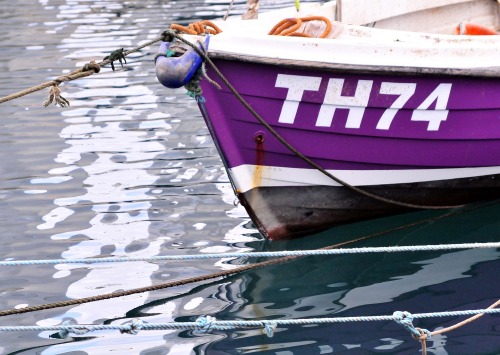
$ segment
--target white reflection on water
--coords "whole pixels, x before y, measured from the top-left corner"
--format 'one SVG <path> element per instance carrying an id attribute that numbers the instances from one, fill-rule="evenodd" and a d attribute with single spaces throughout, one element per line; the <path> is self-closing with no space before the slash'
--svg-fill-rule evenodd
<path id="1" fill-rule="evenodd" d="M 233 204 L 234 195 L 217 157 L 213 166 L 212 158 L 191 164 L 183 163 L 207 154 L 197 152 L 212 143 L 207 133 L 201 134 L 180 119 L 194 102 L 185 96 L 183 90 L 161 92 L 170 96 L 159 96 L 151 58 L 144 60 L 142 52 L 129 56 L 124 69 L 116 62 L 116 73 L 102 67 L 101 74 L 66 84 L 62 95 L 71 101 L 71 107 L 61 111 L 66 125 L 59 134 L 67 146 L 58 153 L 54 160 L 62 166 L 49 171 L 50 177 L 30 180 L 32 184 L 56 184 L 81 179 L 81 189 L 62 194 L 53 201 L 55 207 L 43 216 L 37 229 L 49 231 L 60 226 L 67 226 L 50 237 L 54 241 L 75 240 L 62 254 L 63 258 L 87 258 L 103 256 L 145 257 L 158 255 L 170 245 L 180 250 L 191 245 L 202 253 L 245 250 L 232 245 L 255 239 L 245 236 L 254 231 L 242 227 L 249 220 L 242 206 L 236 206 L 226 215 L 240 219 L 240 224 L 215 240 L 210 234 L 203 239 L 189 236 L 181 241 L 159 232 L 158 225 L 163 225 L 159 231 L 173 229 L 175 235 L 186 236 L 188 226 L 197 235 L 210 232 L 207 221 L 194 219 L 190 210 L 209 210 L 210 206 L 186 206 L 185 200 L 161 185 L 177 185 L 187 197 L 197 194 L 190 184 L 200 185 L 202 193 L 215 194 L 220 190 L 224 201 Z M 70 24 L 73 28 L 57 46 L 66 59 L 77 60 L 76 67 L 96 58 L 102 58 L 115 48 L 137 45 L 137 37 L 156 38 L 161 29 L 152 27 L 148 18 L 133 17 L 133 11 L 142 11 L 140 6 L 125 9 L 126 4 L 110 1 L 82 3 L 68 1 L 66 5 L 59 5 L 57 17 L 61 21 L 48 24 L 52 32 L 67 31 Z M 52 278 L 67 284 L 66 296 L 71 299 L 94 296 L 151 285 L 155 277 L 167 280 L 204 274 L 206 266 L 200 264 L 171 268 L 145 262 L 130 262 L 125 264 L 57 265 Z M 173 331 L 147 331 L 134 336 L 123 335 L 118 332 L 93 333 L 89 339 L 75 343 L 55 344 L 46 349 L 42 354 L 55 354 L 78 350 L 94 354 L 110 351 L 136 353 L 162 345 L 173 353 L 187 353 L 195 347 L 218 337 L 191 339 L 167 338 Z M 74 306 L 52 317 L 38 321 L 38 325 L 57 325 L 68 319 L 79 324 L 100 324 L 105 320 L 121 323 L 128 321 L 122 317 L 150 300 L 148 292 L 136 295 Z M 207 300 L 200 295 L 179 299 L 148 310 L 147 322 L 168 322 L 182 314 L 197 315 L 204 309 L 208 313 L 217 312 L 225 303 L 218 300 Z M 228 269 L 236 267 L 223 260 L 205 263 L 211 269 Z M 84 228 L 71 228 L 72 220 L 77 218 Z M 211 182 L 214 192 L 202 188 L 207 182 Z M 42 332 L 39 336 L 47 339 L 54 332 Z M 162 194 L 175 196 L 165 204 Z M 148 15 L 159 16 L 154 10 L 148 10 Z M 172 149 L 168 157 L 165 152 L 167 145 Z M 159 201 L 169 208 L 158 208 Z M 182 292 L 190 291 L 187 285 Z"/>
<path id="2" fill-rule="evenodd" d="M 158 178 L 147 171 L 154 163 L 155 156 L 165 148 L 158 140 L 164 138 L 172 127 L 163 120 L 170 115 L 153 113 L 149 109 L 157 109 L 157 98 L 150 89 L 132 77 L 133 70 L 105 74 L 86 79 L 74 84 L 80 89 L 65 94 L 72 104 L 71 108 L 63 111 L 68 125 L 59 133 L 69 146 L 59 153 L 55 160 L 67 166 L 51 172 L 57 175 L 54 179 L 65 179 L 58 174 L 82 171 L 88 176 L 82 181 L 86 191 L 82 195 L 62 197 L 55 200 L 56 207 L 41 218 L 46 222 L 39 225 L 38 229 L 50 229 L 69 218 L 82 206 L 90 205 L 94 215 L 88 222 L 89 228 L 52 235 L 53 241 L 77 237 L 80 241 L 61 254 L 63 258 L 97 257 L 103 255 L 103 248 L 108 248 L 113 256 L 144 257 L 159 255 L 161 245 L 169 238 L 149 239 L 151 222 L 148 212 L 151 207 L 149 200 L 154 199 L 148 186 L 154 186 Z M 68 57 L 92 56 L 103 56 L 102 52 L 121 46 L 131 46 L 131 39 L 137 35 L 138 30 L 117 30 L 123 21 L 111 13 L 95 13 L 95 3 L 59 5 L 59 13 L 57 17 L 78 25 L 59 47 L 63 51 L 69 49 Z M 131 262 L 126 264 L 85 265 L 85 276 L 69 285 L 65 296 L 71 299 L 94 296 L 121 290 L 148 286 L 152 284 L 151 275 L 158 270 L 158 265 L 145 262 Z M 80 324 L 91 324 L 100 320 L 123 317 L 127 311 L 143 304 L 148 299 L 148 293 L 80 305 L 69 309 L 58 316 L 40 321 L 38 325 L 59 324 L 66 319 L 73 319 Z M 139 338 L 127 339 L 127 344 L 121 347 L 119 339 L 124 336 L 116 332 L 109 332 L 97 343 L 85 345 L 93 353 L 120 349 L 135 353 L 164 343 L 163 337 L 166 332 L 149 332 Z M 80 269 L 81 265 L 57 265 L 53 278 L 62 279 L 70 276 L 73 270 Z M 45 354 L 74 350 L 74 345 L 56 345 L 44 351 Z M 105 2 L 101 6 L 118 11 L 123 7 L 121 3 Z M 139 245 L 139 250 L 131 250 L 132 245 Z M 153 128 L 161 129 L 158 135 L 154 134 Z M 106 106 L 103 110 L 95 110 L 100 105 Z M 112 27 L 114 31 L 111 37 L 108 32 Z M 127 126 L 126 122 L 132 122 L 133 126 Z M 118 97 L 119 105 L 113 104 Z M 42 332 L 41 337 L 50 335 Z"/>
<path id="3" fill-rule="evenodd" d="M 349 290 L 338 302 L 345 305 L 344 311 L 351 308 L 372 304 L 380 304 L 393 301 L 397 297 L 413 291 L 417 289 L 440 284 L 452 280 L 471 277 L 470 272 L 477 263 L 499 259 L 500 252 L 492 249 L 474 249 L 468 250 L 453 252 L 442 255 L 434 259 L 417 262 L 413 263 L 422 265 L 421 269 L 413 274 L 401 276 L 396 276 L 391 280 Z M 368 300 L 366 296 L 368 294 L 372 296 Z"/>

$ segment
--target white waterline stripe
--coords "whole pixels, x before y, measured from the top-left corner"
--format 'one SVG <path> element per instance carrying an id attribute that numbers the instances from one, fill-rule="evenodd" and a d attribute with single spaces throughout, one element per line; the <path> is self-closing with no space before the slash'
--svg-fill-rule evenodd
<path id="1" fill-rule="evenodd" d="M 346 182 L 354 186 L 366 186 L 411 183 L 446 180 L 500 174 L 500 166 L 492 167 L 458 168 L 436 169 L 414 169 L 392 170 L 328 170 L 329 173 Z M 229 169 L 230 173 L 236 186 L 239 191 L 245 192 L 255 187 L 256 176 L 260 177 L 258 186 L 274 187 L 281 186 L 309 186 L 313 185 L 326 186 L 341 186 L 339 184 L 315 169 L 309 169 L 291 168 L 267 166 L 258 166 L 258 170 L 256 165 L 243 165 Z"/>

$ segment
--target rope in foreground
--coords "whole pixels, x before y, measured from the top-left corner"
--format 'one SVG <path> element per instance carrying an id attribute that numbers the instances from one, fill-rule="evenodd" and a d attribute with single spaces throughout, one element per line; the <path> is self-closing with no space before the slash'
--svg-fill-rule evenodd
<path id="1" fill-rule="evenodd" d="M 135 319 L 127 323 L 119 325 L 72 325 L 66 322 L 56 326 L 0 326 L 0 332 L 29 331 L 58 331 L 61 337 L 66 337 L 70 334 L 81 335 L 90 332 L 108 330 L 118 330 L 123 333 L 136 334 L 140 331 L 153 330 L 194 330 L 194 334 L 201 334 L 208 333 L 214 330 L 224 331 L 245 328 L 263 328 L 264 332 L 267 336 L 272 337 L 275 329 L 279 326 L 341 323 L 379 321 L 396 321 L 412 332 L 414 328 L 410 321 L 414 319 L 459 316 L 469 315 L 500 314 L 500 309 L 496 308 L 490 308 L 486 309 L 413 314 L 406 312 L 395 312 L 391 315 L 348 317 L 336 317 L 301 319 L 268 320 L 250 321 L 219 321 L 210 316 L 201 316 L 194 322 L 148 323 L 138 319 Z M 431 333 L 429 331 L 423 330 L 430 337 Z"/>
<path id="2" fill-rule="evenodd" d="M 334 249 L 324 250 L 326 249 L 286 251 L 260 252 L 208 253 L 206 254 L 181 255 L 173 255 L 142 257 L 117 257 L 97 258 L 75 259 L 32 260 L 17 260 L 0 261 L 0 266 L 37 265 L 70 264 L 86 264 L 105 263 L 124 262 L 147 261 L 153 262 L 158 261 L 192 260 L 222 258 L 239 258 L 243 257 L 252 258 L 268 257 L 309 256 L 336 255 L 374 253 L 418 252 L 419 251 L 441 251 L 448 250 L 500 248 L 500 242 L 492 242 L 490 243 L 474 243 L 452 244 L 410 246 L 376 247 L 348 248 Z"/>

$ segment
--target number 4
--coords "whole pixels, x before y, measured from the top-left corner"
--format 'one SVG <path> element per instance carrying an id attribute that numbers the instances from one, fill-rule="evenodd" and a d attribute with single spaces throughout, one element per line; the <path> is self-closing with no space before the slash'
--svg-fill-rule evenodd
<path id="1" fill-rule="evenodd" d="M 411 120 L 416 121 L 429 121 L 427 131 L 438 131 L 441 122 L 446 120 L 449 112 L 446 108 L 451 91 L 452 84 L 448 83 L 443 83 L 438 86 L 416 110 L 414 110 L 412 115 Z M 428 110 L 434 101 L 436 101 L 435 110 Z"/>

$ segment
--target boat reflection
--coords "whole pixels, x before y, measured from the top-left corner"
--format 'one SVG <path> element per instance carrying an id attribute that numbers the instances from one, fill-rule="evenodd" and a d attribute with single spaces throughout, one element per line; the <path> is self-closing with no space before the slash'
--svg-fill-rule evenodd
<path id="1" fill-rule="evenodd" d="M 493 249 L 476 249 L 455 251 L 366 254 L 301 258 L 283 265 L 275 265 L 246 273 L 233 282 L 222 286 L 215 298 L 227 299 L 228 306 L 214 316 L 221 320 L 299 319 L 317 317 L 333 317 L 389 315 L 398 310 L 419 313 L 486 308 L 497 300 L 500 293 L 497 272 L 500 265 L 500 251 Z M 421 347 L 403 328 L 394 322 L 351 323 L 278 327 L 273 338 L 267 338 L 260 329 L 237 330 L 224 339 L 210 344 L 210 353 L 273 353 L 287 349 L 287 354 L 359 353 L 376 353 L 383 350 L 401 353 L 417 353 Z M 308 249 L 327 246 L 333 238 L 353 239 L 360 234 L 370 235 L 384 228 L 388 229 L 418 220 L 428 220 L 423 224 L 372 238 L 349 246 L 417 245 L 476 242 L 490 242 L 498 240 L 500 204 L 494 204 L 434 221 L 427 219 L 441 215 L 434 212 L 415 213 L 411 216 L 391 218 L 332 229 L 312 237 L 280 243 L 267 243 L 264 250 L 289 250 Z M 428 341 L 428 352 L 443 354 L 492 353 L 500 348 L 497 325 L 498 317 L 486 316 L 472 324 Z M 431 330 L 452 325 L 464 319 L 458 317 L 417 319 L 415 325 Z"/>

